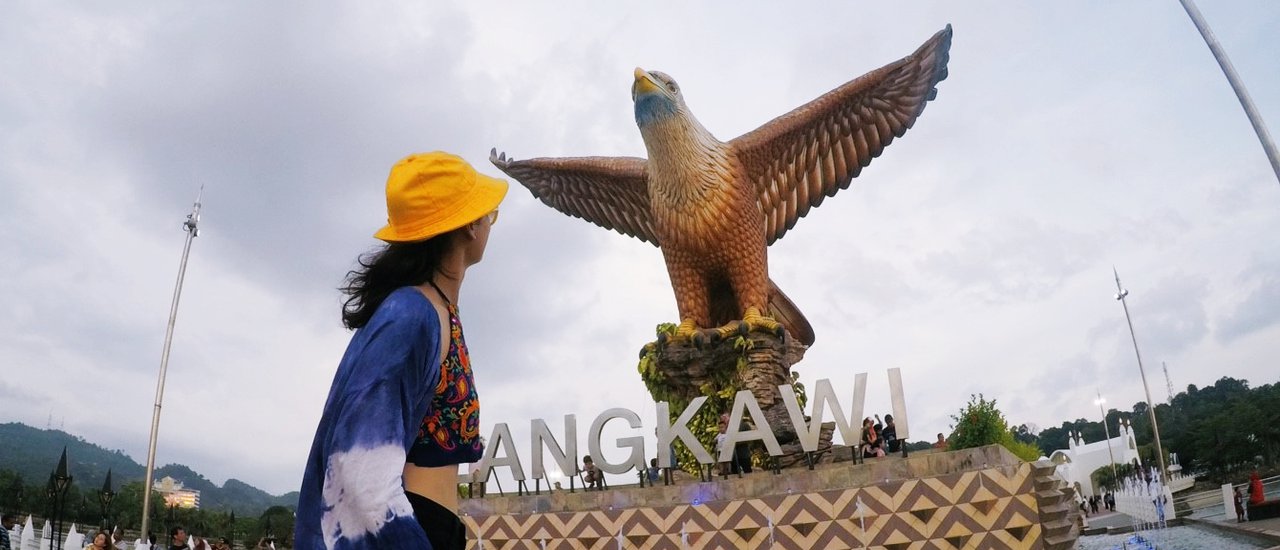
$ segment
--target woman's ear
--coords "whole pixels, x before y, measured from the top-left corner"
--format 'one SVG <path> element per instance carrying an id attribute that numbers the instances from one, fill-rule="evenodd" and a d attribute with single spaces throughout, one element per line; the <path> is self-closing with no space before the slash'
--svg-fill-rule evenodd
<path id="1" fill-rule="evenodd" d="M 465 225 L 465 235 L 468 240 L 474 240 L 478 237 L 479 225 L 482 221 L 478 220 Z"/>

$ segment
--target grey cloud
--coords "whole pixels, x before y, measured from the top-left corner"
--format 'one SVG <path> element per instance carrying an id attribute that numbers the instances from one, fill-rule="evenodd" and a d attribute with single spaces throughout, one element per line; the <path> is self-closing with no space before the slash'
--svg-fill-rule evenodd
<path id="1" fill-rule="evenodd" d="M 1262 268 L 1253 270 L 1240 278 L 1240 287 L 1253 287 L 1245 297 L 1228 312 L 1215 322 L 1215 335 L 1220 342 L 1226 344 L 1244 336 L 1254 333 L 1280 322 L 1280 276 L 1276 276 L 1276 270 Z"/>
<path id="2" fill-rule="evenodd" d="M 21 375 L 101 375 L 125 403 L 108 427 L 69 418 L 140 457 L 182 234 L 177 228 L 200 183 L 206 184 L 204 236 L 196 241 L 178 328 L 161 457 L 282 492 L 295 487 L 324 391 L 349 334 L 338 328 L 338 285 L 384 217 L 381 186 L 391 162 L 411 150 L 455 150 L 493 174 L 483 159 L 491 146 L 519 156 L 643 155 L 628 95 L 632 66 L 662 69 L 680 78 L 700 119 L 721 138 L 732 138 L 860 73 L 903 56 L 948 21 L 956 26 L 951 75 L 916 126 L 839 196 L 812 213 L 771 252 L 773 276 L 814 322 L 821 342 L 799 370 L 835 378 L 853 365 L 919 364 L 922 341 L 964 359 L 911 389 L 922 410 L 941 419 L 973 391 L 1000 398 L 1010 418 L 1054 425 L 1075 400 L 1026 383 L 1046 371 L 1082 385 L 1134 367 L 1121 312 L 1077 307 L 1029 315 L 1026 304 L 1108 301 L 1107 274 L 1085 285 L 1102 258 L 1123 258 L 1142 349 L 1154 358 L 1207 352 L 1204 335 L 1211 317 L 1218 342 L 1237 342 L 1272 321 L 1274 278 L 1232 279 L 1268 244 L 1241 236 L 1273 233 L 1275 187 L 1216 67 L 1177 7 L 1152 10 L 1123 5 L 977 10 L 946 5 L 833 7 L 829 17 L 848 24 L 817 31 L 782 5 L 748 4 L 733 12 L 681 4 L 626 11 L 583 2 L 565 16 L 542 8 L 469 4 L 343 5 L 308 12 L 293 6 L 67 6 L 30 2 L 13 4 L 0 21 L 0 75 L 0 129 L 0 255 L 14 260 L 0 280 L 13 294 L 0 316 L 0 356 Z M 485 425 L 562 411 L 594 416 L 604 397 L 584 394 L 572 381 L 590 371 L 609 400 L 645 403 L 633 358 L 658 321 L 674 320 L 674 304 L 658 250 L 552 211 L 513 185 L 484 262 L 469 273 L 461 304 L 486 402 Z M 1204 6 L 1243 72 L 1253 66 L 1255 99 L 1266 113 L 1276 101 L 1266 9 Z M 1021 331 L 1065 342 L 1062 363 L 1005 366 L 1001 357 L 1035 355 L 1033 337 L 983 350 L 991 335 Z M 227 425 L 265 417 L 258 443 L 219 436 Z M 206 389 L 233 404 L 211 416 L 194 388 Z M 0 415 L 44 421 L 12 400 L 0 399 Z M 6 378 L 4 390 L 47 401 L 55 400 Z M 243 447 L 263 458 L 246 472 Z"/>
<path id="3" fill-rule="evenodd" d="M 1056 290 L 1065 280 L 1081 270 L 1085 265 L 1095 238 L 1024 218 L 994 220 L 979 224 L 976 228 L 960 236 L 960 243 L 954 248 L 929 254 L 920 263 L 920 270 L 941 276 L 948 286 L 976 294 L 989 303 L 1017 302 L 1038 299 Z"/>

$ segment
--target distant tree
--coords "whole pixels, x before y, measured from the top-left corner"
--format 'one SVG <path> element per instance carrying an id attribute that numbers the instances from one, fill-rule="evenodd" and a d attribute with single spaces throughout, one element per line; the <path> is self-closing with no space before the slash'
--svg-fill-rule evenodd
<path id="1" fill-rule="evenodd" d="M 284 506 L 271 506 L 259 518 L 257 524 L 257 533 L 259 537 L 266 536 L 273 536 L 279 540 L 283 540 L 291 536 L 294 528 L 294 511 Z"/>
<path id="2" fill-rule="evenodd" d="M 1120 480 L 1130 477 L 1134 472 L 1134 468 L 1132 464 L 1125 463 L 1123 464 L 1115 464 L 1114 476 L 1111 465 L 1107 465 L 1099 468 L 1090 474 L 1091 479 L 1097 487 L 1114 490 L 1118 487 L 1115 476 L 1118 475 Z"/>
<path id="3" fill-rule="evenodd" d="M 907 442 L 904 446 L 908 453 L 927 450 L 932 448 L 934 443 L 929 441 L 918 441 L 914 442 Z"/>
<path id="4" fill-rule="evenodd" d="M 5 510 L 24 511 L 21 501 L 25 491 L 25 484 L 21 475 L 13 471 L 6 469 L 0 469 L 0 510 Z"/>
<path id="5" fill-rule="evenodd" d="M 1024 423 L 1019 425 L 1015 428 L 1012 431 L 1014 439 L 1019 442 L 1038 445 L 1039 439 L 1036 428 L 1035 426 Z"/>

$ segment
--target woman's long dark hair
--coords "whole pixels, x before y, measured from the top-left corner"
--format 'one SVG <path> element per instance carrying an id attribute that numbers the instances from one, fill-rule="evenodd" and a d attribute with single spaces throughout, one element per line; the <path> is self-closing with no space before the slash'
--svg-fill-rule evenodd
<path id="1" fill-rule="evenodd" d="M 378 308 L 391 292 L 401 287 L 419 285 L 428 282 L 438 269 L 450 239 L 447 233 L 424 241 L 408 243 L 392 243 L 362 256 L 357 260 L 360 267 L 349 272 L 345 279 L 345 285 L 339 289 L 347 296 L 343 308 L 343 323 L 349 329 L 359 329 L 367 324 Z"/>

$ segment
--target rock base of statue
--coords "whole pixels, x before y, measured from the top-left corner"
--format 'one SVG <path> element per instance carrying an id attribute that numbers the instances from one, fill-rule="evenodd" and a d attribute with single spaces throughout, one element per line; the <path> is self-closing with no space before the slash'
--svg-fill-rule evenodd
<path id="1" fill-rule="evenodd" d="M 755 398 L 785 455 L 774 458 L 780 468 L 807 464 L 793 424 L 779 393 L 778 385 L 796 385 L 791 368 L 802 359 L 807 348 L 793 337 L 780 338 L 772 334 L 754 331 L 743 337 L 735 337 L 698 347 L 687 341 L 670 343 L 656 348 L 648 355 L 651 365 L 659 374 L 662 395 L 655 391 L 655 398 L 673 403 L 687 403 L 696 397 L 721 392 L 727 387 L 735 391 L 749 390 Z M 818 454 L 826 453 L 830 448 L 834 425 L 823 425 Z M 717 414 L 730 412 L 733 393 L 729 393 Z M 675 409 L 672 414 L 679 414 L 681 410 Z"/>

